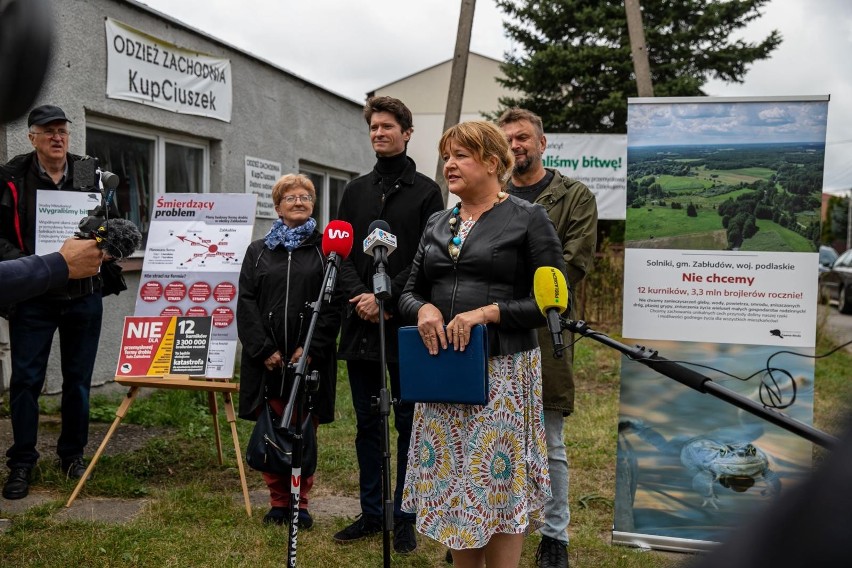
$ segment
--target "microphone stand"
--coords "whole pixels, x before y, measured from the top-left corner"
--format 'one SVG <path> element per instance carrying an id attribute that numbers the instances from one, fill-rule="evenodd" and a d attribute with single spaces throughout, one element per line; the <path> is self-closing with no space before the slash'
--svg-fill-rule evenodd
<path id="1" fill-rule="evenodd" d="M 391 492 L 390 474 L 391 462 L 389 421 L 390 410 L 392 403 L 389 390 L 387 386 L 386 364 L 384 300 L 391 298 L 391 286 L 390 279 L 385 270 L 387 259 L 386 249 L 378 246 L 374 251 L 374 262 L 376 273 L 373 278 L 373 290 L 379 309 L 378 319 L 379 331 L 379 336 L 381 387 L 378 398 L 373 398 L 373 408 L 378 410 L 382 423 L 382 446 L 383 450 L 382 475 L 383 518 L 382 522 L 383 536 L 383 568 L 390 568 L 390 535 L 393 525 L 393 500 Z"/>
<path id="2" fill-rule="evenodd" d="M 292 439 L 291 470 L 291 489 L 288 514 L 290 518 L 287 548 L 287 567 L 296 568 L 298 532 L 298 518 L 300 498 L 303 440 L 303 405 L 306 391 L 314 392 L 318 389 L 319 379 L 317 371 L 313 371 L 308 379 L 304 379 L 307 366 L 308 354 L 320 311 L 326 291 L 326 285 L 336 272 L 338 260 L 336 256 L 329 260 L 317 300 L 310 304 L 312 311 L 302 353 L 295 366 L 294 377 L 287 404 L 278 423 L 273 426 L 278 430 L 285 430 L 286 435 Z M 296 422 L 294 430 L 289 429 L 295 406 Z M 303 378 L 305 383 L 302 389 Z"/>
<path id="3" fill-rule="evenodd" d="M 632 348 L 612 339 L 604 334 L 590 329 L 585 321 L 561 320 L 562 328 L 589 338 L 621 352 L 631 359 L 649 367 L 659 373 L 699 392 L 713 396 L 793 433 L 804 439 L 828 449 L 836 448 L 839 443 L 838 439 L 809 425 L 796 420 L 781 412 L 770 409 L 736 392 L 714 382 L 709 378 L 680 364 L 658 356 L 657 351 L 652 351 L 640 346 Z"/>

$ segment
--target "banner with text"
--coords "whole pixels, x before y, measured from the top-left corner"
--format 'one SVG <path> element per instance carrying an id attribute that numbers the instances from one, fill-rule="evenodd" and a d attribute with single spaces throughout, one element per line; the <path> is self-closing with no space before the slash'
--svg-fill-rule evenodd
<path id="1" fill-rule="evenodd" d="M 237 343 L 236 311 L 239 274 L 246 249 L 251 241 L 256 203 L 255 194 L 170 194 L 159 194 L 155 200 L 135 310 L 135 316 L 168 316 L 213 317 L 206 376 L 212 378 L 232 377 Z"/>
<path id="2" fill-rule="evenodd" d="M 622 134 L 546 134 L 547 146 L 542 161 L 544 166 L 559 171 L 562 175 L 583 182 L 595 194 L 599 219 L 620 220 L 625 218 L 627 162 L 627 136 Z"/>
<path id="3" fill-rule="evenodd" d="M 679 363 L 736 393 L 806 424 L 812 424 L 817 303 L 817 255 L 828 98 L 695 98 L 630 100 L 628 107 L 628 128 L 623 327 L 625 341 Z M 752 511 L 794 487 L 810 470 L 812 448 L 810 442 L 715 397 L 694 390 L 626 358 L 622 362 L 613 543 L 685 550 L 709 548 Z"/>
<path id="4" fill-rule="evenodd" d="M 105 18 L 107 46 L 107 72 L 106 97 L 140 103 L 179 113 L 204 116 L 227 122 L 231 121 L 233 90 L 230 60 L 218 58 L 179 47 L 110 18 Z"/>
<path id="5" fill-rule="evenodd" d="M 256 218 L 277 219 L 278 215 L 274 208 L 272 196 L 272 188 L 281 175 L 281 163 L 248 156 L 245 156 L 245 192 L 257 195 Z"/>
<path id="6" fill-rule="evenodd" d="M 90 215 L 91 211 L 101 204 L 101 196 L 99 192 L 63 191 L 39 189 L 36 194 L 36 223 L 35 254 L 42 255 L 58 251 L 65 240 L 75 235 L 79 228 L 80 221 Z"/>

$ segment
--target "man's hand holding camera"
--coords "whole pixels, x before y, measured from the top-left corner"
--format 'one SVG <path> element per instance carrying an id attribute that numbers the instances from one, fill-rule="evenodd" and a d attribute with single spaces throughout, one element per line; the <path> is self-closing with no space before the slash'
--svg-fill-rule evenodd
<path id="1" fill-rule="evenodd" d="M 104 252 L 98 248 L 96 240 L 91 239 L 81 239 L 73 237 L 66 240 L 59 250 L 67 265 L 70 279 L 78 279 L 96 275 L 97 274 L 104 259 Z"/>

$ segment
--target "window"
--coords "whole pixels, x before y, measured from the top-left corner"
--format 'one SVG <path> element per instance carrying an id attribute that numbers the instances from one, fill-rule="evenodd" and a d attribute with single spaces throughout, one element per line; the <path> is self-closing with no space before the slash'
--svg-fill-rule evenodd
<path id="1" fill-rule="evenodd" d="M 317 193 L 317 201 L 314 206 L 314 217 L 317 221 L 321 231 L 331 220 L 336 219 L 339 205 L 343 194 L 344 189 L 349 180 L 349 175 L 315 166 L 302 166 L 299 172 L 310 178 L 314 185 Z"/>
<path id="2" fill-rule="evenodd" d="M 122 214 L 139 227 L 146 240 L 150 221 L 150 213 L 156 193 L 201 193 L 209 191 L 209 146 L 206 141 L 162 133 L 155 130 L 115 124 L 110 122 L 88 118 L 86 132 L 86 153 L 99 159 L 100 168 L 119 175 L 120 182 L 115 195 L 116 202 Z"/>

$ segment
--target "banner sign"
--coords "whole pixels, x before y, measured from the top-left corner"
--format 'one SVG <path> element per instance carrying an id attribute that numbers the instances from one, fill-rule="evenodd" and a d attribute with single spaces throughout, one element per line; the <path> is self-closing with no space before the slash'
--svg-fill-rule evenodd
<path id="1" fill-rule="evenodd" d="M 623 331 L 625 343 L 644 347 L 764 406 L 772 405 L 800 423 L 812 424 L 817 307 L 817 259 L 828 97 L 726 98 L 630 99 L 628 125 Z M 613 543 L 683 551 L 708 549 L 756 508 L 780 497 L 810 472 L 812 443 L 711 395 L 698 392 L 625 357 L 622 362 Z"/>
<path id="2" fill-rule="evenodd" d="M 158 194 L 155 200 L 135 310 L 135 316 L 169 316 L 212 317 L 212 328 L 206 376 L 210 378 L 230 378 L 233 374 L 237 342 L 236 311 L 239 274 L 246 249 L 251 241 L 257 197 L 252 194 L 169 194 Z"/>
<path id="3" fill-rule="evenodd" d="M 230 60 L 213 57 L 176 46 L 110 18 L 106 18 L 107 62 L 106 96 L 110 98 L 132 101 L 179 113 L 203 116 L 227 122 L 231 121 L 233 90 Z"/>
<path id="4" fill-rule="evenodd" d="M 546 134 L 547 146 L 542 161 L 544 166 L 559 171 L 562 175 L 583 182 L 595 195 L 599 219 L 618 220 L 625 219 L 627 162 L 627 136 L 622 134 Z"/>
<path id="5" fill-rule="evenodd" d="M 205 375 L 211 328 L 211 317 L 126 317 L 124 327 L 116 376 L 152 376 L 170 374 Z"/>
<path id="6" fill-rule="evenodd" d="M 278 215 L 274 208 L 272 196 L 272 188 L 281 175 L 281 163 L 245 156 L 245 192 L 257 195 L 257 207 L 255 215 L 257 218 L 270 219 L 277 219 Z"/>
<path id="7" fill-rule="evenodd" d="M 101 196 L 99 192 L 65 191 L 38 189 L 36 193 L 36 225 L 35 254 L 43 255 L 58 251 L 65 240 L 75 235 L 79 228 L 80 221 L 90 215 L 91 211 L 101 204 Z"/>

